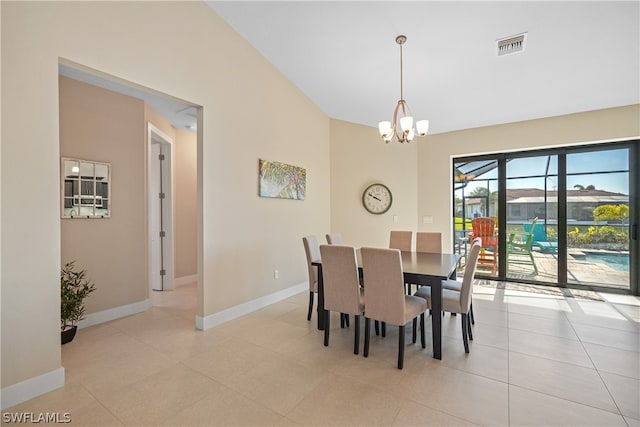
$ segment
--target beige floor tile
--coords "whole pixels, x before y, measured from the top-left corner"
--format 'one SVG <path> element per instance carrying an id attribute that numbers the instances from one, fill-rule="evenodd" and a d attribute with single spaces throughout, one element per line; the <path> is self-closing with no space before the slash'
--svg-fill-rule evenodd
<path id="1" fill-rule="evenodd" d="M 508 326 L 511 329 L 521 330 L 538 334 L 555 336 L 568 339 L 577 340 L 578 338 L 573 328 L 569 322 L 564 316 L 560 316 L 553 318 L 547 318 L 516 313 L 509 313 Z"/>
<path id="2" fill-rule="evenodd" d="M 568 320 L 574 324 L 584 324 L 594 326 L 633 332 L 640 332 L 638 323 L 630 321 L 624 314 L 613 305 L 605 302 L 582 300 L 570 301 L 571 305 L 571 310 L 566 313 Z"/>
<path id="3" fill-rule="evenodd" d="M 483 324 L 502 327 L 507 327 L 508 317 L 508 312 L 504 310 L 497 310 L 489 308 L 476 308 L 474 303 L 474 316 L 476 324 Z"/>
<path id="4" fill-rule="evenodd" d="M 511 385 L 509 391 L 510 425 L 515 426 L 619 426 L 627 426 L 622 416 L 615 413 L 594 408 L 584 405 Z"/>
<path id="5" fill-rule="evenodd" d="M 435 364 L 431 364 L 419 377 L 419 378 L 408 386 L 406 396 L 410 399 L 429 407 L 480 425 L 506 425 L 508 421 L 508 384 Z"/>
<path id="6" fill-rule="evenodd" d="M 218 386 L 213 380 L 184 366 L 177 364 L 143 379 L 115 392 L 100 396 L 100 401 L 126 425 L 156 425 L 172 416 L 176 411 L 180 411 L 207 396 Z"/>
<path id="7" fill-rule="evenodd" d="M 582 344 L 578 341 L 546 335 L 537 334 L 524 331 L 511 329 L 509 332 L 509 350 L 511 351 L 558 361 L 586 367 L 593 368 L 593 365 L 584 349 Z"/>
<path id="8" fill-rule="evenodd" d="M 605 410 L 616 412 L 617 408 L 598 372 L 594 369 L 586 368 L 574 365 L 512 352 L 509 357 L 509 383 L 524 388 Z"/>
<path id="9" fill-rule="evenodd" d="M 482 323 L 478 319 L 473 327 L 473 343 L 490 346 L 502 349 L 508 349 L 508 329 L 504 326 L 498 326 Z M 451 317 L 447 314 L 443 319 L 442 326 L 442 333 L 443 337 L 453 338 L 457 338 L 462 346 L 461 320 L 459 316 Z M 479 312 L 477 316 L 482 316 Z M 443 348 L 443 358 L 445 350 Z"/>
<path id="10" fill-rule="evenodd" d="M 329 374 L 324 377 L 323 381 L 296 406 L 286 417 L 302 425 L 318 425 L 325 426 L 329 425 L 358 426 L 390 426 L 401 409 L 402 401 L 384 392 L 359 382 L 335 375 Z"/>
<path id="11" fill-rule="evenodd" d="M 326 372 L 318 368 L 314 368 L 295 363 L 279 355 L 263 358 L 245 371 L 226 381 L 225 385 L 270 409 L 282 415 L 286 415 L 325 378 Z"/>
<path id="12" fill-rule="evenodd" d="M 508 382 L 508 352 L 502 349 L 473 342 L 470 346 L 470 353 L 465 353 L 462 339 L 455 339 L 447 338 L 443 345 L 446 349 L 446 357 L 443 358 L 441 364 L 447 367 L 478 375 L 499 381 Z"/>
<path id="13" fill-rule="evenodd" d="M 70 425 L 75 426 L 123 426 L 124 424 L 112 413 L 101 404 L 98 402 L 94 402 L 78 410 L 71 412 L 71 421 Z"/>
<path id="14" fill-rule="evenodd" d="M 620 411 L 624 416 L 633 418 L 640 419 L 640 380 L 605 372 L 599 372 Z"/>
<path id="15" fill-rule="evenodd" d="M 126 350 L 113 353 L 106 350 L 103 355 L 92 358 L 88 357 L 81 362 L 69 363 L 63 359 L 63 364 L 68 374 L 68 378 L 73 381 L 78 381 L 96 397 L 109 394 L 169 367 L 177 363 L 146 344 L 134 340 L 130 341 L 123 337 L 124 341 L 129 342 L 129 346 Z"/>
<path id="16" fill-rule="evenodd" d="M 456 417 L 455 417 L 434 409 L 409 401 L 404 401 L 392 426 L 398 427 L 421 426 L 473 426 L 477 425 Z"/>
<path id="17" fill-rule="evenodd" d="M 43 412 L 74 413 L 96 402 L 96 400 L 80 383 L 67 383 L 64 387 L 45 394 L 12 407 L 2 412 L 31 412 L 36 413 Z"/>
<path id="18" fill-rule="evenodd" d="M 640 352 L 640 333 L 629 332 L 611 328 L 593 326 L 584 324 L 574 323 L 573 326 L 577 334 L 581 341 L 608 346 L 628 351 Z M 640 354 L 637 356 L 640 358 Z"/>
<path id="19" fill-rule="evenodd" d="M 638 353 L 618 349 L 611 347 L 588 343 L 584 343 L 584 347 L 592 361 L 598 371 L 604 372 L 608 372 L 637 379 L 640 379 L 640 366 Z"/>
<path id="20" fill-rule="evenodd" d="M 558 317 L 562 317 L 569 308 L 564 299 L 556 297 L 550 297 L 547 295 L 529 294 L 527 295 L 508 295 L 504 298 L 508 304 L 508 311 L 511 313 L 516 313 L 553 319 Z"/>
<path id="21" fill-rule="evenodd" d="M 216 384 L 208 388 L 209 395 L 174 413 L 161 424 L 175 426 L 264 426 L 289 425 L 283 422 L 284 417 L 236 392 L 220 384 Z"/>
<path id="22" fill-rule="evenodd" d="M 624 417 L 625 420 L 628 426 L 629 427 L 640 427 L 640 419 L 636 419 L 629 417 Z"/>
<path id="23" fill-rule="evenodd" d="M 267 358 L 279 356 L 275 352 L 237 338 L 227 337 L 227 339 L 219 345 L 214 346 L 207 351 L 186 359 L 181 363 L 215 380 L 224 384 L 232 384 L 237 378 L 245 373 L 255 365 Z"/>
<path id="24" fill-rule="evenodd" d="M 483 287 L 474 286 L 474 292 L 473 296 L 474 310 L 476 309 L 481 310 L 488 309 L 500 311 L 508 311 L 508 304 L 504 300 L 504 294 L 487 293 L 483 292 Z"/>
<path id="25" fill-rule="evenodd" d="M 148 342 L 150 346 L 170 358 L 177 361 L 181 361 L 207 351 L 215 346 L 223 345 L 230 337 L 217 332 L 213 329 L 205 331 L 186 329 L 172 332 L 167 334 L 163 340 L 158 339 Z"/>

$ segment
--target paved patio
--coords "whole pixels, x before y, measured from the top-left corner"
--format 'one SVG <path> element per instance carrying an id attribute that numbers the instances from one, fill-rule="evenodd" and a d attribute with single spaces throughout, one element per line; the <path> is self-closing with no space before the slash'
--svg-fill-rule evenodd
<path id="1" fill-rule="evenodd" d="M 569 249 L 568 270 L 568 277 L 569 283 L 588 285 L 593 285 L 623 289 L 628 289 L 630 281 L 630 273 L 616 270 L 604 263 L 589 262 L 578 258 L 579 250 Z M 531 265 L 515 264 L 509 264 L 508 279 L 517 279 L 532 280 L 544 282 L 557 282 L 557 265 L 558 263 L 557 254 L 551 253 L 543 253 L 535 249 L 533 252 L 535 262 L 539 272 L 536 275 Z M 479 268 L 478 271 L 490 275 L 492 271 Z M 576 255 L 575 259 L 572 254 Z"/>

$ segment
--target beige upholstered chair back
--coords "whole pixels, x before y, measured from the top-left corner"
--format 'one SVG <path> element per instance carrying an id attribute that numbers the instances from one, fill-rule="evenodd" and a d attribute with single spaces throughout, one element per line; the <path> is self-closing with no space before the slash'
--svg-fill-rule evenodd
<path id="1" fill-rule="evenodd" d="M 390 239 L 389 248 L 396 249 L 403 251 L 412 251 L 412 243 L 413 231 L 404 231 L 392 230 L 390 233 Z"/>
<path id="2" fill-rule="evenodd" d="M 329 245 L 343 245 L 343 241 L 340 233 L 331 233 L 330 234 L 326 234 L 326 240 Z"/>
<path id="3" fill-rule="evenodd" d="M 317 292 L 317 282 L 318 280 L 317 267 L 312 265 L 312 262 L 321 260 L 321 255 L 318 242 L 316 237 L 312 235 L 303 237 L 303 242 L 307 261 L 309 280 L 309 292 Z"/>
<path id="4" fill-rule="evenodd" d="M 322 259 L 322 266 L 324 290 L 324 303 L 325 309 L 348 314 L 358 315 L 362 313 L 362 307 L 360 297 L 360 290 L 356 251 L 354 247 L 342 245 L 321 245 L 320 248 Z"/>
<path id="5" fill-rule="evenodd" d="M 365 316 L 395 325 L 405 325 L 405 306 L 404 281 L 400 251 L 396 249 L 370 248 L 363 247 L 361 253 L 363 268 L 364 293 L 366 303 Z"/>
<path id="6" fill-rule="evenodd" d="M 465 267 L 460 294 L 460 303 L 463 313 L 467 313 L 469 311 L 473 289 L 474 278 L 475 274 L 479 255 L 482 245 L 480 241 L 474 240 L 470 250 L 467 263 Z"/>
<path id="7" fill-rule="evenodd" d="M 416 232 L 416 252 L 431 253 L 442 253 L 441 232 Z"/>

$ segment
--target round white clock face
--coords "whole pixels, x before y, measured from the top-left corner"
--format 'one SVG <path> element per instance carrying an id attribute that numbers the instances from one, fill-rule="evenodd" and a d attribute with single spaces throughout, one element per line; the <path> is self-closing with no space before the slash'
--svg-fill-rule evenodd
<path id="1" fill-rule="evenodd" d="M 385 185 L 377 183 L 378 184 L 373 184 L 366 188 L 362 196 L 362 202 L 365 209 L 372 214 L 382 214 L 386 212 L 390 209 L 392 202 L 392 195 L 390 190 Z"/>

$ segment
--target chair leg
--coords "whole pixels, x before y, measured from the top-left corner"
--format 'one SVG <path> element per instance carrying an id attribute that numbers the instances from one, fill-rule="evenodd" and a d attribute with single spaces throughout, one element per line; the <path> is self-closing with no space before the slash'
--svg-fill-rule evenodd
<path id="1" fill-rule="evenodd" d="M 350 319 L 348 314 L 344 314 L 345 318 L 345 323 L 346 327 L 350 327 Z"/>
<path id="2" fill-rule="evenodd" d="M 360 328 L 360 315 L 356 314 L 354 317 L 354 330 L 355 328 L 354 335 L 354 354 L 358 355 L 359 353 Z"/>
<path id="3" fill-rule="evenodd" d="M 467 318 L 466 314 L 462 314 L 461 317 L 462 332 L 463 340 L 465 351 L 465 353 L 469 353 L 468 339 L 467 334 L 468 331 L 467 326 Z"/>
<path id="4" fill-rule="evenodd" d="M 314 292 L 310 292 L 309 295 L 309 303 L 307 320 L 310 321 L 311 319 L 312 312 L 314 299 Z"/>
<path id="5" fill-rule="evenodd" d="M 376 337 L 380 335 L 380 325 L 378 320 L 375 320 L 374 323 Z"/>
<path id="6" fill-rule="evenodd" d="M 470 313 L 471 324 L 475 325 L 475 321 L 473 311 L 473 304 L 471 301 L 470 306 Z"/>
<path id="7" fill-rule="evenodd" d="M 386 322 L 381 322 L 381 333 L 382 337 L 386 337 Z"/>
<path id="8" fill-rule="evenodd" d="M 404 333 L 405 325 L 400 325 L 399 328 L 398 352 L 398 363 L 397 365 L 398 369 L 403 369 L 404 351 Z"/>
<path id="9" fill-rule="evenodd" d="M 324 333 L 324 346 L 328 346 L 329 344 L 330 325 L 330 321 L 331 313 L 329 310 L 325 310 L 325 314 Z"/>
<path id="10" fill-rule="evenodd" d="M 423 349 L 426 348 L 425 339 L 425 314 L 421 312 L 420 319 L 421 341 L 421 346 Z"/>
<path id="11" fill-rule="evenodd" d="M 340 313 L 340 327 L 343 328 L 345 327 L 345 317 L 343 313 Z"/>
<path id="12" fill-rule="evenodd" d="M 369 318 L 365 316 L 365 331 L 364 350 L 363 355 L 364 357 L 368 357 L 369 350 L 370 332 L 370 320 Z"/>
<path id="13" fill-rule="evenodd" d="M 470 319 L 470 315 L 468 313 L 466 316 L 466 321 L 468 332 L 468 336 L 469 340 L 473 340 L 473 336 Z"/>
<path id="14" fill-rule="evenodd" d="M 413 319 L 412 326 L 412 343 L 414 343 L 415 345 L 417 338 L 417 317 Z"/>

